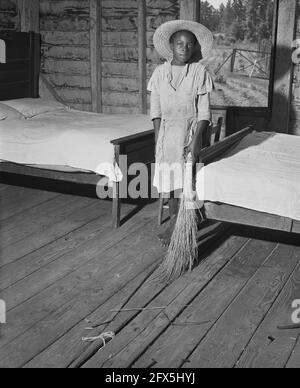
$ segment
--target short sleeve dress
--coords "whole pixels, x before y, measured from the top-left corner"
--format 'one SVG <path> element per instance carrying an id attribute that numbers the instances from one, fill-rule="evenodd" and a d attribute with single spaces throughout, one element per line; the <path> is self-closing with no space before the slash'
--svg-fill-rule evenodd
<path id="1" fill-rule="evenodd" d="M 151 100 L 151 118 L 161 118 L 161 127 L 159 132 L 156 150 L 156 160 L 154 180 L 153 184 L 157 188 L 159 193 L 169 193 L 183 188 L 184 150 L 191 140 L 193 135 L 196 131 L 198 122 L 202 120 L 206 120 L 211 122 L 211 113 L 209 105 L 209 94 L 214 88 L 214 84 L 211 76 L 205 67 L 200 63 L 195 63 L 184 65 L 175 86 L 172 77 L 172 66 L 170 62 L 167 62 L 156 68 L 148 84 L 148 90 L 152 93 Z"/>

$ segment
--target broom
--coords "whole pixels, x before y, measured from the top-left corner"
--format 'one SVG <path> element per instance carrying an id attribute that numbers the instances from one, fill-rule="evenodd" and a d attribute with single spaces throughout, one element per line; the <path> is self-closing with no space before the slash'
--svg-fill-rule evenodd
<path id="1" fill-rule="evenodd" d="M 197 210 L 200 210 L 198 205 L 197 205 L 195 193 L 193 189 L 193 163 L 191 154 L 187 155 L 184 171 L 184 186 L 178 216 L 167 254 L 163 262 L 159 268 L 158 276 L 159 280 L 168 283 L 177 278 L 187 271 L 191 271 L 198 256 L 198 248 L 197 239 L 198 223 Z"/>

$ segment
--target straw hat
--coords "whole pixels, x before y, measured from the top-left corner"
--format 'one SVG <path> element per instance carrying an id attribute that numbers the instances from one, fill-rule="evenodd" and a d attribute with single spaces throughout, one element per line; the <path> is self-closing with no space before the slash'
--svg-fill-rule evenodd
<path id="1" fill-rule="evenodd" d="M 196 37 L 200 45 L 203 59 L 208 57 L 213 44 L 213 35 L 210 30 L 203 25 L 199 23 L 191 21 L 185 20 L 173 20 L 175 21 L 170 21 L 163 24 L 157 29 L 154 35 L 154 45 L 156 49 L 160 56 L 169 61 L 173 59 L 173 52 L 170 45 L 170 39 L 174 33 L 184 30 L 192 32 Z"/>

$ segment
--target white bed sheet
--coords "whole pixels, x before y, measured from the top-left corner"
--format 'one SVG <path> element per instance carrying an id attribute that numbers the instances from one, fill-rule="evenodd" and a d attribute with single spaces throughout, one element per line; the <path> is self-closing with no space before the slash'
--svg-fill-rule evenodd
<path id="1" fill-rule="evenodd" d="M 286 217 L 300 221 L 300 137 L 269 132 L 254 132 L 242 140 L 238 146 L 222 159 L 204 167 L 198 172 L 196 188 L 199 200 L 204 201 L 219 202 L 257 211 Z"/>
<path id="2" fill-rule="evenodd" d="M 148 115 L 113 115 L 97 114 L 72 110 L 65 111 L 57 111 L 40 115 L 28 120 L 6 120 L 0 122 L 0 160 L 21 164 L 36 166 L 55 167 L 63 171 L 65 167 L 80 170 L 90 171 L 107 177 L 112 181 L 118 182 L 122 180 L 122 174 L 118 166 L 114 166 L 114 147 L 111 143 L 112 140 L 150 130 L 153 126 Z"/>

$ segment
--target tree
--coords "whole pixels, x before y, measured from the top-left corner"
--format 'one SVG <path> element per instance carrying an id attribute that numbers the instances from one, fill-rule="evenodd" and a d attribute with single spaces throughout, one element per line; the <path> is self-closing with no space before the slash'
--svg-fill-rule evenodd
<path id="1" fill-rule="evenodd" d="M 225 11 L 225 7 L 223 3 L 220 5 L 219 12 L 219 16 L 221 20 L 224 18 Z"/>
<path id="2" fill-rule="evenodd" d="M 272 37 L 273 27 L 274 0 L 227 0 L 226 5 L 222 4 L 218 10 L 213 7 L 208 1 L 201 1 L 201 22 L 214 32 L 222 32 L 229 37 L 242 41 L 246 39 L 259 44 L 271 41 Z"/>
<path id="3" fill-rule="evenodd" d="M 222 29 L 226 34 L 230 28 L 234 20 L 234 18 L 232 10 L 232 4 L 231 0 L 228 0 L 226 5 L 225 8 L 222 23 L 221 21 Z"/>
<path id="4" fill-rule="evenodd" d="M 245 34 L 245 7 L 242 0 L 233 0 L 232 7 L 233 20 L 230 30 L 231 28 L 231 35 L 237 40 L 244 40 Z"/>
<path id="5" fill-rule="evenodd" d="M 246 38 L 253 42 L 258 42 L 263 39 L 267 39 L 268 40 L 272 39 L 273 21 L 274 1 L 266 0 L 246 0 L 246 11 L 245 24 Z"/>
<path id="6" fill-rule="evenodd" d="M 201 23 L 202 23 L 213 32 L 217 32 L 219 28 L 220 22 L 220 16 L 218 10 L 217 10 L 211 5 L 210 5 L 208 1 L 202 1 L 201 4 Z"/>

